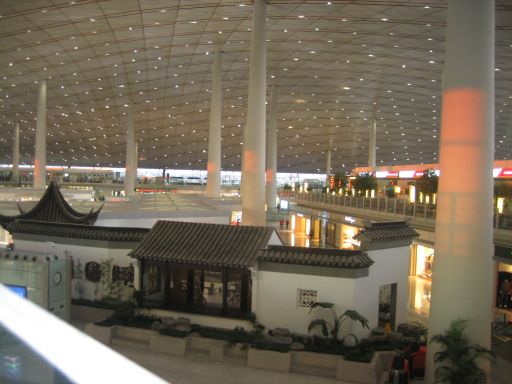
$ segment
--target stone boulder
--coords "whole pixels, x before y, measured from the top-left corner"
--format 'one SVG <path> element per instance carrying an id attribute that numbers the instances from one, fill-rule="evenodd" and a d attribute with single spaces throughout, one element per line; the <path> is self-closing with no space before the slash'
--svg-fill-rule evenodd
<path id="1" fill-rule="evenodd" d="M 159 321 L 154 321 L 151 325 L 151 330 L 159 332 L 162 327 L 162 323 Z"/>
<path id="2" fill-rule="evenodd" d="M 165 328 L 173 328 L 176 326 L 177 322 L 175 318 L 173 317 L 163 317 L 162 320 L 162 326 Z"/>

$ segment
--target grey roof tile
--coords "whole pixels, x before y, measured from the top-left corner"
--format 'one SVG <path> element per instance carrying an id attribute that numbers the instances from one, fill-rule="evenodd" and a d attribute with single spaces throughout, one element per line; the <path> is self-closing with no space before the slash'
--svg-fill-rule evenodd
<path id="1" fill-rule="evenodd" d="M 23 211 L 19 205 L 20 214 L 16 216 L 5 216 L 0 214 L 0 225 L 6 228 L 9 223 L 17 219 L 61 223 L 81 224 L 90 225 L 94 224 L 102 208 L 102 207 L 95 211 L 92 210 L 87 213 L 81 213 L 73 209 L 66 201 L 60 191 L 56 183 L 51 182 L 48 186 L 45 192 L 38 203 L 29 211 Z"/>
<path id="2" fill-rule="evenodd" d="M 249 267 L 255 263 L 258 249 L 266 247 L 275 229 L 266 227 L 240 226 L 200 223 L 165 221 L 158 221 L 137 248 L 130 252 L 130 256 L 139 259 L 165 261 L 169 262 L 224 267 Z"/>
<path id="3" fill-rule="evenodd" d="M 311 248 L 287 246 L 269 245 L 268 248 L 259 250 L 258 255 L 258 260 L 267 262 L 292 264 L 338 268 L 366 268 L 373 264 L 373 260 L 362 251 L 358 250 L 348 250 L 324 248 Z"/>
<path id="4" fill-rule="evenodd" d="M 103 227 L 78 224 L 60 223 L 56 223 L 39 221 L 17 220 L 7 224 L 7 230 L 14 234 L 27 234 L 70 238 L 111 241 L 140 242 L 150 229 L 140 228 L 112 227 Z"/>
<path id="5" fill-rule="evenodd" d="M 409 239 L 420 235 L 412 228 L 409 225 L 406 221 L 370 222 L 372 221 L 367 221 L 363 230 L 353 238 L 357 240 L 378 241 L 398 240 L 405 239 Z"/>

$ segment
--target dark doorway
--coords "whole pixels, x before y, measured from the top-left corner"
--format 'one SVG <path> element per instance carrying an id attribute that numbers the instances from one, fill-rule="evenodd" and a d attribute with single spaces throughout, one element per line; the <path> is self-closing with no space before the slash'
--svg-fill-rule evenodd
<path id="1" fill-rule="evenodd" d="M 397 290 L 397 283 L 380 286 L 379 291 L 379 311 L 378 326 L 385 329 L 388 323 L 391 331 L 395 330 L 396 314 Z"/>

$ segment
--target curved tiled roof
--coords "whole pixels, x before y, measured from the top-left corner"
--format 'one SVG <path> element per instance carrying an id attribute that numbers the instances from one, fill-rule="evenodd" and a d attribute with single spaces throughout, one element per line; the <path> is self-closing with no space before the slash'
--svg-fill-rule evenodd
<path id="1" fill-rule="evenodd" d="M 268 262 L 300 265 L 355 269 L 363 268 L 367 268 L 373 264 L 373 260 L 360 250 L 347 250 L 323 248 L 313 248 L 272 245 L 265 249 L 260 250 L 258 254 L 258 260 Z"/>
<path id="2" fill-rule="evenodd" d="M 55 182 L 51 182 L 43 195 L 37 204 L 30 211 L 23 211 L 19 206 L 20 214 L 16 216 L 8 216 L 0 215 L 0 223 L 5 229 L 11 221 L 18 220 L 23 220 L 40 221 L 58 223 L 80 224 L 91 225 L 95 222 L 103 206 L 95 211 L 92 210 L 87 213 L 81 213 L 73 209 L 66 201 Z"/>
<path id="3" fill-rule="evenodd" d="M 7 225 L 7 230 L 14 234 L 25 234 L 51 236 L 80 239 L 133 242 L 140 242 L 150 229 L 140 228 L 112 227 L 105 227 L 75 224 L 20 220 L 16 220 Z"/>
<path id="4" fill-rule="evenodd" d="M 353 237 L 357 240 L 382 241 L 409 239 L 419 236 L 419 235 L 414 229 L 410 227 L 406 221 L 395 221 L 391 222 L 366 222 L 363 230 L 358 234 Z"/>
<path id="5" fill-rule="evenodd" d="M 178 263 L 202 265 L 221 267 L 244 268 L 254 265 L 259 249 L 266 247 L 275 229 L 266 227 L 222 225 L 218 224 L 198 223 L 166 221 L 158 221 L 139 245 L 128 255 L 134 258 Z"/>

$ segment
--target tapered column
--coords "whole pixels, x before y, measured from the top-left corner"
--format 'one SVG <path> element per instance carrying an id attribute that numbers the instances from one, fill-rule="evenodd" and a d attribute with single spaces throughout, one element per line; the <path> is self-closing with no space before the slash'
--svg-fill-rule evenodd
<path id="1" fill-rule="evenodd" d="M 275 210 L 276 206 L 276 200 L 277 196 L 276 189 L 277 155 L 277 86 L 272 83 L 271 94 L 271 111 L 269 121 L 267 144 L 267 159 L 266 182 L 266 198 L 267 210 Z"/>
<path id="2" fill-rule="evenodd" d="M 376 124 L 376 120 L 374 119 L 370 128 L 369 137 L 368 158 L 368 166 L 371 167 L 375 167 L 376 165 L 376 129 L 377 125 Z"/>
<path id="3" fill-rule="evenodd" d="M 440 144 L 440 170 L 435 233 L 435 253 L 429 325 L 429 336 L 445 332 L 451 321 L 459 318 L 469 320 L 467 334 L 473 342 L 490 349 L 490 338 L 492 314 L 493 248 L 492 222 L 494 126 L 494 0 L 449 0 L 447 15 L 447 35 L 445 55 Z M 432 343 L 428 347 L 426 384 L 433 382 L 434 372 L 433 356 L 438 349 L 438 344 Z"/>
<path id="4" fill-rule="evenodd" d="M 135 137 L 134 152 L 134 184 L 135 188 L 137 184 L 138 164 L 138 146 L 139 148 L 138 142 Z"/>
<path id="5" fill-rule="evenodd" d="M 209 196 L 219 196 L 221 192 L 221 178 L 220 174 L 221 168 L 221 135 L 222 113 L 222 63 L 221 50 L 216 50 L 212 68 L 212 88 L 210 106 L 210 120 L 209 135 L 208 150 L 207 179 L 206 194 Z"/>
<path id="6" fill-rule="evenodd" d="M 14 133 L 13 153 L 12 162 L 13 163 L 12 170 L 12 181 L 18 183 L 19 181 L 19 164 L 20 160 L 19 143 L 19 123 L 16 123 Z"/>
<path id="7" fill-rule="evenodd" d="M 125 185 L 125 190 L 126 196 L 130 197 L 134 195 L 136 173 L 135 154 L 135 148 L 136 144 L 135 139 L 134 107 L 135 106 L 130 105 L 128 108 L 127 124 L 126 155 Z"/>
<path id="8" fill-rule="evenodd" d="M 326 164 L 326 174 L 325 185 L 326 187 L 329 186 L 329 177 L 331 173 L 331 154 L 332 156 L 331 150 L 329 150 L 327 151 Z"/>
<path id="9" fill-rule="evenodd" d="M 250 62 L 247 122 L 245 129 L 242 176 L 243 181 L 242 212 L 242 225 L 262 226 L 266 225 L 265 202 L 265 163 L 266 109 L 265 101 L 266 97 L 266 47 L 265 26 L 266 0 L 253 0 L 253 21 Z"/>
<path id="10" fill-rule="evenodd" d="M 42 79 L 39 83 L 38 100 L 36 130 L 35 150 L 34 173 L 34 177 L 33 188 L 46 188 L 46 112 L 46 81 Z"/>

